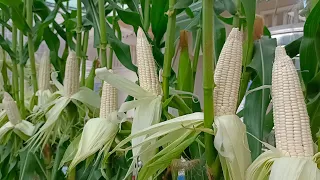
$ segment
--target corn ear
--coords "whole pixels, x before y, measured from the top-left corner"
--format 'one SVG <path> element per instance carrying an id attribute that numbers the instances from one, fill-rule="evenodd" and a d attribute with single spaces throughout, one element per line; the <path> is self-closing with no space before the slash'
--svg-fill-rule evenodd
<path id="1" fill-rule="evenodd" d="M 268 151 L 260 155 L 251 165 L 248 169 L 246 175 L 247 180 L 258 180 L 262 179 L 277 180 L 279 179 L 284 180 L 320 180 L 320 172 L 315 162 L 317 154 L 314 158 L 313 155 L 313 145 L 309 123 L 309 119 L 298 75 L 290 57 L 286 53 L 285 49 L 280 46 L 276 48 L 275 55 L 275 59 L 272 72 L 272 97 L 276 144 L 277 148 L 267 145 L 271 151 Z"/>
<path id="2" fill-rule="evenodd" d="M 65 70 L 64 85 L 64 90 L 66 97 L 70 97 L 77 92 L 78 92 L 80 86 L 79 77 L 79 68 L 78 63 L 79 63 L 76 56 L 76 53 L 72 51 L 71 50 L 67 59 Z"/>
<path id="3" fill-rule="evenodd" d="M 224 45 L 222 50 L 215 70 L 214 79 L 215 86 L 214 91 L 214 98 L 215 116 L 235 114 L 237 107 L 237 102 L 240 83 L 241 75 L 242 51 L 242 35 L 241 31 L 237 28 L 233 28 L 228 37 Z"/>
<path id="4" fill-rule="evenodd" d="M 117 96 L 117 92 L 116 88 L 112 87 L 111 85 L 106 82 L 103 83 L 101 99 L 100 112 L 100 118 L 106 118 L 108 114 L 109 114 L 117 110 L 118 105 L 117 104 L 118 101 Z"/>
<path id="5" fill-rule="evenodd" d="M 50 81 L 51 65 L 50 61 L 49 52 L 47 51 L 45 51 L 42 56 L 40 63 L 39 70 L 38 78 L 39 88 L 40 91 L 48 90 L 50 86 Z"/>
<path id="6" fill-rule="evenodd" d="M 285 49 L 282 47 L 277 47 L 275 53 L 275 60 L 273 65 L 272 80 L 272 94 L 273 110 L 275 129 L 276 147 L 282 151 L 285 154 L 292 157 L 312 157 L 314 153 L 313 150 L 313 144 L 307 110 L 298 75 L 290 57 L 286 53 Z"/>
<path id="7" fill-rule="evenodd" d="M 145 35 L 143 30 L 139 27 L 137 34 L 137 43 L 136 47 L 138 72 L 139 78 L 140 86 L 147 91 L 152 93 L 155 95 L 160 95 L 161 93 L 161 88 L 156 69 L 156 67 L 154 59 L 152 52 L 152 47 L 149 43 Z"/>
<path id="8" fill-rule="evenodd" d="M 9 93 L 5 92 L 4 93 L 3 104 L 9 120 L 13 125 L 19 124 L 22 120 L 19 110 L 17 105 Z"/>
<path id="9" fill-rule="evenodd" d="M 233 28 L 228 37 L 223 47 L 215 70 L 214 79 L 215 86 L 214 89 L 214 100 L 215 120 L 213 125 L 216 130 L 216 136 L 214 142 L 215 147 L 219 153 L 219 155 L 225 179 L 236 180 L 245 180 L 245 171 L 252 161 L 246 134 L 246 127 L 235 113 L 237 108 L 237 102 L 241 76 L 242 58 L 242 32 L 237 28 Z"/>

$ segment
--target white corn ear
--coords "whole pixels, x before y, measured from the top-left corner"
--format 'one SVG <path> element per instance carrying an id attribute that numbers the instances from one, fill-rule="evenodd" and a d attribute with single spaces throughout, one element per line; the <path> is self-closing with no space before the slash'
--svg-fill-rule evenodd
<path id="1" fill-rule="evenodd" d="M 78 92 L 80 86 L 79 79 L 79 71 L 78 60 L 77 60 L 75 52 L 71 51 L 68 56 L 65 69 L 64 86 L 64 91 L 66 96 L 69 97 Z"/>
<path id="2" fill-rule="evenodd" d="M 152 52 L 152 47 L 149 43 L 142 29 L 140 28 L 139 27 L 137 34 L 137 43 L 136 47 L 137 59 L 138 72 L 140 85 L 143 89 L 152 93 L 155 95 L 160 95 L 161 93 L 161 88 L 156 69 L 156 67 L 154 59 Z"/>
<path id="3" fill-rule="evenodd" d="M 4 108 L 7 114 L 9 121 L 14 125 L 18 124 L 22 121 L 20 113 L 18 108 L 17 105 L 14 100 L 9 93 L 5 92 L 4 91 L 4 95 L 3 102 Z"/>
<path id="4" fill-rule="evenodd" d="M 118 105 L 117 102 L 118 102 L 117 95 L 117 89 L 111 86 L 111 85 L 104 81 L 102 89 L 101 99 L 100 112 L 100 118 L 107 118 L 108 114 L 109 114 L 117 110 Z M 108 70 L 111 72 L 112 72 L 112 70 Z"/>
<path id="5" fill-rule="evenodd" d="M 283 153 L 292 157 L 312 157 L 314 153 L 313 150 L 313 144 L 307 110 L 298 75 L 295 67 L 290 57 L 286 53 L 285 49 L 282 47 L 277 47 L 275 53 L 275 60 L 273 65 L 272 78 L 272 93 L 273 111 L 275 130 L 276 145 Z"/>
<path id="6" fill-rule="evenodd" d="M 48 90 L 50 86 L 50 79 L 51 67 L 49 53 L 48 51 L 45 51 L 42 56 L 40 63 L 39 72 L 38 76 L 39 90 L 44 91 L 44 90 Z"/>
<path id="7" fill-rule="evenodd" d="M 215 71 L 214 78 L 215 87 L 214 88 L 214 98 L 215 116 L 228 115 L 235 114 L 237 107 L 238 94 L 239 90 L 241 73 L 242 55 L 242 35 L 241 31 L 237 28 L 233 28 L 228 37 L 224 45 L 220 55 L 218 61 Z"/>

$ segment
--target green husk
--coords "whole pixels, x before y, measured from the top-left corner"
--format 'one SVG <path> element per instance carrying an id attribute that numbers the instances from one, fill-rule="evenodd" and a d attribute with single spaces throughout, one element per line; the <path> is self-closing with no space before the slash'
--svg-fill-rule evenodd
<path id="1" fill-rule="evenodd" d="M 216 130 L 216 135 L 214 141 L 215 147 L 219 153 L 220 160 L 223 168 L 224 176 L 226 179 L 235 180 L 245 180 L 245 172 L 251 163 L 251 156 L 248 144 L 246 132 L 246 127 L 243 122 L 239 119 L 237 115 L 226 115 L 220 116 L 215 118 L 214 126 Z"/>
<path id="2" fill-rule="evenodd" d="M 192 143 L 194 139 L 200 132 L 194 128 L 203 127 L 203 113 L 194 113 L 175 118 L 168 121 L 162 122 L 151 126 L 134 133 L 119 143 L 111 152 L 112 153 L 116 151 L 125 151 L 137 149 L 140 149 L 139 153 L 134 156 L 134 162 L 136 157 L 140 156 L 146 153 L 153 152 L 158 148 L 162 146 L 166 146 L 163 150 L 157 153 L 147 161 L 144 164 L 141 170 L 141 175 L 139 172 L 139 177 L 148 178 L 155 174 L 161 172 L 170 165 L 172 159 L 179 157 L 186 147 Z M 145 139 L 137 144 L 125 149 L 120 148 L 129 142 L 138 137 L 145 137 Z M 135 170 L 133 162 L 127 172 L 126 177 L 130 175 Z"/>
<path id="3" fill-rule="evenodd" d="M 0 139 L 2 139 L 4 135 L 8 133 L 10 130 L 19 130 L 22 134 L 23 132 L 23 136 L 27 136 L 29 137 L 33 135 L 35 128 L 33 124 L 27 121 L 23 120 L 21 122 L 15 125 L 13 124 L 9 121 L 0 128 Z M 18 133 L 16 131 L 14 132 Z M 19 135 L 21 134 L 16 134 Z"/>
<path id="4" fill-rule="evenodd" d="M 90 156 L 97 152 L 97 151 L 102 149 L 108 152 L 110 147 L 113 142 L 116 135 L 119 129 L 117 121 L 117 112 L 113 112 L 115 113 L 110 114 L 108 118 L 104 119 L 105 118 L 98 118 L 90 119 L 86 124 L 84 127 L 78 147 L 77 153 L 75 155 L 69 167 L 69 170 L 72 170 L 76 165 Z"/>
<path id="5" fill-rule="evenodd" d="M 286 180 L 320 180 L 320 171 L 317 167 L 317 160 L 318 156 L 317 154 L 313 157 L 289 157 L 284 155 L 281 151 L 270 145 L 266 143 L 263 143 L 269 150 L 261 154 L 249 167 L 246 172 L 246 180 L 279 180 L 277 179 Z"/>

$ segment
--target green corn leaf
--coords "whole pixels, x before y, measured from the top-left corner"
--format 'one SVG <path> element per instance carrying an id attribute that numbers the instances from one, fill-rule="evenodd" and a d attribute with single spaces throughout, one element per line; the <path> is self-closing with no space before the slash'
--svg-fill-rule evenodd
<path id="1" fill-rule="evenodd" d="M 22 180 L 32 180 L 40 176 L 41 179 L 45 179 L 47 178 L 45 166 L 38 156 L 36 155 L 39 155 L 39 152 L 35 153 L 31 151 L 27 148 L 26 148 L 18 154 L 21 160 L 20 163 L 20 172 L 19 179 Z"/>
<path id="2" fill-rule="evenodd" d="M 111 46 L 120 62 L 127 68 L 135 72 L 137 72 L 137 68 L 132 62 L 131 56 L 130 49 L 129 45 L 125 44 L 118 39 L 115 35 L 114 30 L 110 27 L 108 23 L 106 23 L 107 38 L 108 42 Z M 99 15 L 97 11 L 97 8 L 93 0 L 82 0 L 87 12 L 87 19 L 91 21 L 95 30 L 95 40 L 94 44 L 100 44 L 100 32 Z"/>
<path id="3" fill-rule="evenodd" d="M 263 138 L 263 126 L 265 118 L 267 107 L 270 101 L 270 89 L 265 88 L 251 93 L 246 96 L 244 108 L 244 123 L 246 124 L 248 132 L 252 134 L 260 140 L 264 139 Z M 273 64 L 276 41 L 275 39 L 270 39 L 266 37 L 263 37 L 255 43 L 255 53 L 252 61 L 249 67 L 251 67 L 257 74 L 252 83 L 249 89 L 254 89 L 261 86 L 267 85 L 271 85 L 272 64 Z M 248 135 L 249 146 L 252 154 L 252 158 L 255 159 L 261 152 L 261 143 L 257 142 L 255 139 Z M 250 110 L 255 109 L 255 112 Z"/>
<path id="4" fill-rule="evenodd" d="M 298 55 L 300 47 L 300 45 L 302 41 L 303 37 L 301 37 L 293 41 L 287 45 L 285 47 L 287 55 L 292 58 L 296 56 L 297 55 Z"/>
<path id="5" fill-rule="evenodd" d="M 12 51 L 9 44 L 4 38 L 1 34 L 0 36 L 0 45 L 2 48 L 4 50 L 8 53 L 12 61 L 17 62 L 16 54 Z"/>
<path id="6" fill-rule="evenodd" d="M 52 169 L 51 175 L 51 179 L 54 180 L 65 177 L 64 176 L 64 175 L 59 167 L 60 163 L 62 160 L 63 156 L 66 151 L 64 144 L 69 138 L 70 137 L 64 136 L 60 139 L 60 140 L 58 144 L 57 149 L 55 152 L 55 156 Z"/>
<path id="7" fill-rule="evenodd" d="M 80 87 L 80 90 L 78 92 L 71 96 L 71 99 L 74 99 L 79 101 L 89 106 L 92 106 L 94 108 L 100 108 L 100 103 L 101 101 L 99 95 L 97 93 L 86 87 Z"/>
<path id="8" fill-rule="evenodd" d="M 0 24 L 6 28 L 10 31 L 12 31 L 12 27 L 6 22 L 1 19 L 0 20 Z"/>
<path id="9" fill-rule="evenodd" d="M 154 40 L 157 47 L 160 47 L 161 42 L 166 31 L 168 18 L 165 13 L 167 12 L 168 8 L 168 0 L 158 1 L 160 0 L 152 0 L 152 5 L 150 15 L 151 13 L 151 20 L 150 18 L 151 23 L 152 31 L 154 35 L 155 39 L 156 40 Z"/>
<path id="10" fill-rule="evenodd" d="M 307 105 L 307 108 L 310 119 L 310 124 L 313 140 L 316 141 L 318 140 L 317 135 L 316 135 L 319 130 L 320 126 L 320 123 L 318 119 L 319 119 L 320 115 L 320 93 L 312 99 L 310 101 Z"/>
<path id="11" fill-rule="evenodd" d="M 175 9 L 183 9 L 189 7 L 193 2 L 193 0 L 178 0 L 176 4 L 174 6 Z"/>
<path id="12" fill-rule="evenodd" d="M 319 19 L 320 11 L 320 3 L 319 1 L 313 10 L 312 10 L 307 19 L 304 25 L 304 34 L 300 47 L 300 66 L 302 71 L 307 71 L 303 73 L 302 72 L 302 76 L 305 84 L 309 83 L 312 78 L 315 77 L 320 61 L 320 41 L 318 37 L 318 34 L 320 30 L 319 28 L 320 18 Z"/>
<path id="13" fill-rule="evenodd" d="M 175 159 L 179 158 L 182 152 L 195 140 L 198 135 L 199 134 L 195 132 L 191 133 L 190 130 L 185 132 L 188 136 L 189 137 L 182 136 L 179 138 L 175 140 L 169 145 L 157 154 L 146 164 L 142 167 L 139 173 L 139 178 L 146 179 L 153 176 L 155 174 L 159 174 L 168 167 L 171 163 L 173 159 Z"/>
<path id="14" fill-rule="evenodd" d="M 154 95 L 147 91 L 146 91 L 139 86 L 133 82 L 119 75 L 109 72 L 107 68 L 98 68 L 100 69 L 96 69 L 96 74 L 98 78 L 107 82 L 113 86 L 121 91 L 125 92 L 125 93 L 138 99 L 144 98 L 147 97 L 153 97 Z"/>
<path id="15" fill-rule="evenodd" d="M 215 63 L 217 63 L 219 57 L 221 52 L 226 39 L 226 31 L 225 26 L 221 21 L 215 14 L 214 16 L 214 40 L 215 46 L 214 44 L 215 52 Z"/>
<path id="16" fill-rule="evenodd" d="M 26 21 L 26 18 L 24 17 L 22 9 L 23 9 L 23 2 L 20 0 L 0 0 L 0 3 L 3 4 L 3 5 L 11 8 L 11 18 L 17 28 L 26 34 L 27 32 L 31 32 L 31 30 Z"/>
<path id="17" fill-rule="evenodd" d="M 253 51 L 253 43 L 254 23 L 255 19 L 256 1 L 250 0 L 241 0 L 245 12 L 246 22 L 247 23 L 246 30 L 247 34 L 246 35 L 247 39 L 244 41 L 243 48 L 243 56 L 242 54 L 243 60 L 242 58 L 243 72 L 241 77 L 241 81 L 239 91 L 238 104 L 240 104 L 247 89 L 251 74 L 251 72 L 246 69 L 249 64 L 251 63 Z"/>
<path id="18" fill-rule="evenodd" d="M 81 135 L 78 136 L 73 140 L 72 141 L 68 147 L 67 148 L 63 156 L 58 169 L 62 168 L 66 163 L 71 162 L 74 158 L 74 157 L 77 152 L 78 147 L 81 137 Z"/>

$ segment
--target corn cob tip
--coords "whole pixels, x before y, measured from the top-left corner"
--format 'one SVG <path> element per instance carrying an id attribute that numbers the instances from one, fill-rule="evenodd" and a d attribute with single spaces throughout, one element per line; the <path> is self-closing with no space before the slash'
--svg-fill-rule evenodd
<path id="1" fill-rule="evenodd" d="M 238 30 L 240 29 L 238 28 L 232 28 L 232 29 L 229 35 L 228 36 L 229 39 L 234 38 L 238 39 L 241 38 L 242 40 L 242 32 Z"/>
<path id="2" fill-rule="evenodd" d="M 68 58 L 75 58 L 76 57 L 76 53 L 75 52 L 71 50 L 70 52 L 69 50 L 69 53 Z"/>
<path id="3" fill-rule="evenodd" d="M 78 61 L 76 57 L 76 55 L 74 51 L 70 51 L 70 52 L 67 59 L 65 70 L 64 87 L 67 98 L 78 92 L 80 86 L 79 79 L 79 70 Z"/>
<path id="4" fill-rule="evenodd" d="M 4 91 L 4 96 L 3 101 L 4 107 L 6 111 L 9 121 L 14 125 L 18 124 L 22 121 L 19 110 L 14 100 L 9 93 L 5 92 Z"/>
<path id="5" fill-rule="evenodd" d="M 45 59 L 49 58 L 49 51 L 45 50 L 41 58 L 41 60 L 47 60 Z"/>
<path id="6" fill-rule="evenodd" d="M 41 91 L 49 89 L 50 85 L 49 81 L 50 81 L 51 66 L 50 62 L 49 51 L 44 51 L 43 55 L 42 55 L 39 68 L 38 81 L 38 87 Z"/>
<path id="7" fill-rule="evenodd" d="M 147 39 L 146 38 L 146 36 L 142 28 L 140 26 L 137 32 L 137 38 Z"/>
<path id="8" fill-rule="evenodd" d="M 280 57 L 287 56 L 286 51 L 284 47 L 278 46 L 277 48 L 276 46 L 275 54 L 275 58 L 276 56 L 275 60 L 280 60 L 285 58 L 278 58 Z"/>
<path id="9" fill-rule="evenodd" d="M 180 45 L 181 49 L 183 47 L 185 47 L 183 48 L 188 47 L 188 32 L 186 30 L 182 30 L 181 32 L 180 30 Z"/>

